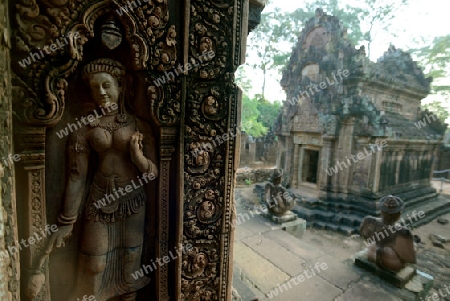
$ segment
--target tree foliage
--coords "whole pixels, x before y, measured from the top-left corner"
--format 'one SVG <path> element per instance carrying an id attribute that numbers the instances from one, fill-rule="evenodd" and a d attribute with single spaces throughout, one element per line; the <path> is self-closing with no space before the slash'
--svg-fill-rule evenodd
<path id="1" fill-rule="evenodd" d="M 272 127 L 278 115 L 278 113 L 281 107 L 281 102 L 276 102 L 272 103 L 263 98 L 258 95 L 251 99 L 246 95 L 244 94 L 242 98 L 242 105 L 241 122 L 242 130 L 248 134 L 254 137 L 259 137 L 265 135 Z"/>
<path id="2" fill-rule="evenodd" d="M 267 100 L 263 98 L 260 98 L 258 94 L 256 97 L 258 100 L 258 104 L 257 108 L 260 113 L 258 120 L 260 122 L 268 129 L 272 129 L 274 122 L 278 115 L 279 111 L 282 107 L 280 102 L 274 102 L 272 103 Z"/>
<path id="3" fill-rule="evenodd" d="M 448 79 L 450 76 L 450 35 L 445 36 L 437 37 L 432 41 L 431 46 L 426 46 L 421 48 L 409 50 L 419 59 L 422 66 L 425 66 L 425 73 L 427 77 L 432 76 L 433 80 L 429 97 L 426 99 L 428 103 L 427 103 L 422 106 L 437 115 L 443 121 L 450 117 L 449 111 L 450 109 L 450 88 Z"/>
<path id="4" fill-rule="evenodd" d="M 245 93 L 242 98 L 241 121 L 241 127 L 243 131 L 250 135 L 254 137 L 258 137 L 262 136 L 267 132 L 267 128 L 260 122 L 258 120 L 260 113 L 258 109 L 258 101 L 255 99 L 250 99 Z"/>
<path id="5" fill-rule="evenodd" d="M 258 62 L 252 65 L 253 68 L 262 70 L 263 75 L 261 85 L 261 94 L 263 98 L 265 96 L 266 78 L 268 70 L 278 70 L 285 65 L 289 56 L 289 53 L 285 51 L 280 51 L 279 43 L 281 43 L 292 40 L 293 31 L 287 26 L 286 19 L 290 14 L 281 12 L 279 9 L 275 9 L 275 11 L 261 14 L 261 22 L 257 28 L 250 34 L 249 39 L 248 47 L 258 58 Z"/>
<path id="6" fill-rule="evenodd" d="M 375 36 L 381 32 L 388 34 L 395 37 L 396 36 L 394 32 L 389 30 L 392 24 L 392 20 L 393 20 L 395 16 L 395 12 L 401 10 L 401 8 L 408 4 L 408 0 L 399 0 L 395 1 L 387 0 L 366 0 L 362 2 L 363 7 L 362 10 L 362 15 L 358 17 L 368 26 L 368 30 L 364 32 L 364 40 L 367 41 L 367 53 L 370 57 L 371 45 L 374 40 Z"/>
<path id="7" fill-rule="evenodd" d="M 433 113 L 440 121 L 444 123 L 447 118 L 450 117 L 450 114 L 447 109 L 443 106 L 441 102 L 437 101 L 426 104 L 425 103 L 422 107 L 427 110 Z"/>

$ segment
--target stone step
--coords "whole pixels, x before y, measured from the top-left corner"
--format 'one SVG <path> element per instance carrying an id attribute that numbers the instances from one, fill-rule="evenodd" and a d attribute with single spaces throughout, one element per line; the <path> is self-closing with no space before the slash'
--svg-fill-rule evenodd
<path id="1" fill-rule="evenodd" d="M 344 213 L 348 214 L 357 213 L 362 216 L 369 215 L 373 215 L 373 210 L 367 209 L 360 205 L 356 203 L 336 202 L 329 202 L 321 200 L 308 198 L 310 199 L 302 199 L 299 203 L 303 208 L 312 209 L 325 210 L 329 212 L 338 213 Z M 435 192 L 427 189 L 422 189 L 422 192 L 428 192 L 427 194 L 411 199 L 410 199 L 410 194 L 406 195 L 399 195 L 405 202 L 405 208 L 421 206 L 422 203 L 427 202 L 437 197 L 439 195 Z M 377 212 L 379 214 L 378 209 Z"/>
<path id="2" fill-rule="evenodd" d="M 414 211 L 418 212 L 422 210 L 425 214 L 424 217 L 413 222 L 412 226 L 417 227 L 426 224 L 430 222 L 438 217 L 450 212 L 450 198 L 446 197 L 442 195 L 437 195 L 435 198 L 426 203 L 421 203 L 420 205 L 412 207 L 407 207 L 405 211 L 401 214 L 405 217 L 409 215 Z"/>
<path id="3" fill-rule="evenodd" d="M 355 208 L 351 210 L 352 206 L 347 203 L 331 206 L 332 203 L 319 200 L 307 199 L 297 204 L 292 211 L 301 218 L 307 220 L 307 226 L 320 229 L 327 229 L 350 235 L 355 233 L 359 233 L 359 226 L 363 219 L 367 214 L 362 213 Z M 436 193 L 433 189 L 424 188 L 420 191 L 425 194 L 412 199 L 406 199 L 405 209 L 401 216 L 405 218 L 414 211 L 418 212 L 423 210 L 425 217 L 421 219 L 415 220 L 411 226 L 416 227 L 428 223 L 434 219 L 450 211 L 450 199 Z M 404 198 L 410 197 L 412 194 L 408 193 L 400 196 Z M 341 210 L 336 210 L 337 207 Z"/>
<path id="4" fill-rule="evenodd" d="M 360 231 L 356 228 L 343 225 L 337 225 L 332 223 L 320 222 L 311 222 L 311 227 L 322 230 L 330 230 L 341 233 L 348 236 L 354 234 L 356 234 Z"/>
<path id="5" fill-rule="evenodd" d="M 374 202 L 366 202 L 366 201 L 358 203 L 354 202 L 350 202 L 342 200 L 343 201 L 329 201 L 309 198 L 307 199 L 303 198 L 299 198 L 301 201 L 296 202 L 303 207 L 312 210 L 321 210 L 336 213 L 344 213 L 351 214 L 355 212 L 360 212 L 361 215 L 368 215 L 373 214 L 375 209 Z"/>

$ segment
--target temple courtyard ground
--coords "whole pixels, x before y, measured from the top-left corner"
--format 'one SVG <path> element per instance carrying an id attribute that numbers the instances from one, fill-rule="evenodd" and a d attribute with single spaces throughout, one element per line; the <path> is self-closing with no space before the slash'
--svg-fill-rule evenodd
<path id="1" fill-rule="evenodd" d="M 243 219 L 235 225 L 236 229 L 234 252 L 234 276 L 233 285 L 243 301 L 259 300 L 308 301 L 398 301 L 403 300 L 397 288 L 374 275 L 360 269 L 353 265 L 354 254 L 366 247 L 363 241 L 357 234 L 352 237 L 329 231 L 309 229 L 300 237 L 293 236 L 265 218 L 256 209 L 257 199 L 253 191 L 254 185 L 236 188 L 237 214 L 246 214 L 251 218 Z M 422 242 L 417 244 L 417 266 L 419 270 L 434 277 L 434 285 L 427 300 L 450 301 L 450 294 L 447 294 L 445 288 L 450 289 L 450 223 L 442 224 L 435 221 L 413 230 L 413 234 L 418 236 Z M 438 235 L 448 239 L 444 243 L 433 245 L 430 239 L 430 234 Z M 450 220 L 450 213 L 440 218 Z M 433 298 L 432 293 L 438 294 Z"/>

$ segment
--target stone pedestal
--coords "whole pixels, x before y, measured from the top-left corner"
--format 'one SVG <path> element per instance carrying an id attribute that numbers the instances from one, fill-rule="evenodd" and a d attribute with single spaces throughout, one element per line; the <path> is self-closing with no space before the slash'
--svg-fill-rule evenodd
<path id="1" fill-rule="evenodd" d="M 267 211 L 263 211 L 263 215 L 267 218 L 276 223 L 280 225 L 286 223 L 293 221 L 294 221 L 298 218 L 296 214 L 295 215 L 292 211 L 288 211 L 282 216 L 277 216 L 270 214 L 271 213 Z"/>
<path id="2" fill-rule="evenodd" d="M 271 221 L 279 225 L 283 230 L 296 237 L 301 238 L 303 234 L 306 230 L 306 220 L 299 218 L 296 214 L 291 211 L 287 211 L 285 215 L 281 216 L 276 216 L 271 214 L 267 211 L 262 210 L 262 215 Z"/>
<path id="3" fill-rule="evenodd" d="M 416 269 L 416 267 L 412 265 L 408 265 L 403 269 L 396 273 L 389 270 L 380 268 L 374 263 L 367 259 L 367 249 L 365 249 L 354 256 L 354 264 L 359 267 L 366 270 L 398 288 L 396 295 L 404 300 L 411 301 L 422 301 L 427 295 L 433 284 L 433 277 Z"/>
<path id="4" fill-rule="evenodd" d="M 282 230 L 283 230 L 292 235 L 298 238 L 302 238 L 302 237 L 306 230 L 306 226 L 307 224 L 306 220 L 299 218 L 295 220 L 290 222 L 283 223 L 282 226 Z"/>

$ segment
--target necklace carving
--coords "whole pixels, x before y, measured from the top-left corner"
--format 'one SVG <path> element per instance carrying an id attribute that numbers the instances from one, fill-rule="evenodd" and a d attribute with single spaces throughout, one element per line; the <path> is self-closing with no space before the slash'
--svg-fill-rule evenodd
<path id="1" fill-rule="evenodd" d="M 99 127 L 111 133 L 111 134 L 117 130 L 128 125 L 129 124 L 129 120 L 127 115 L 125 114 L 117 114 L 115 118 L 116 122 L 111 122 L 102 124 L 99 119 L 97 119 L 90 123 L 91 128 L 92 127 Z"/>

